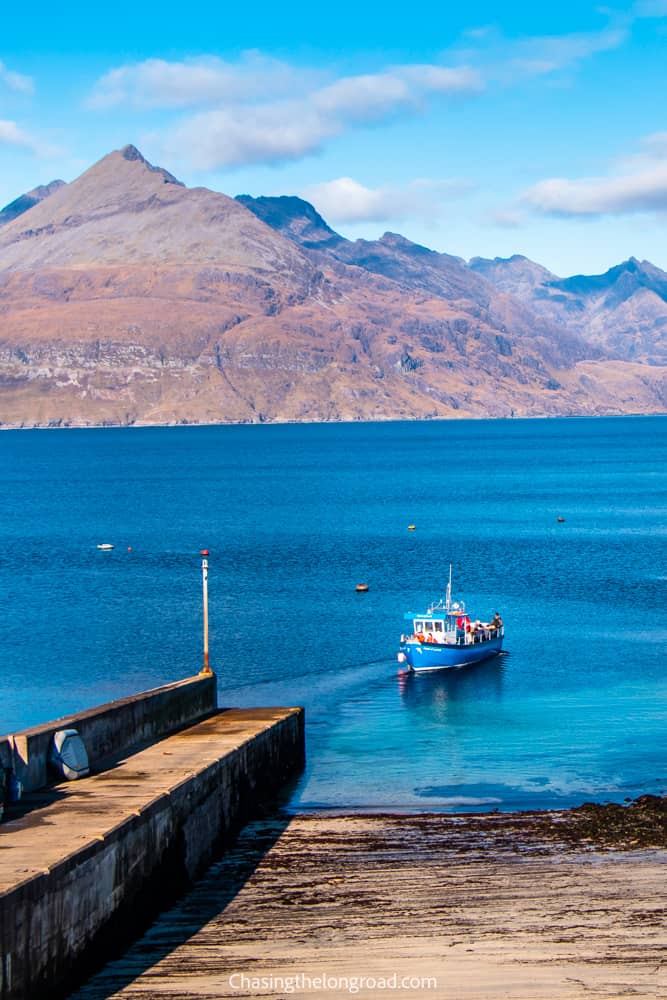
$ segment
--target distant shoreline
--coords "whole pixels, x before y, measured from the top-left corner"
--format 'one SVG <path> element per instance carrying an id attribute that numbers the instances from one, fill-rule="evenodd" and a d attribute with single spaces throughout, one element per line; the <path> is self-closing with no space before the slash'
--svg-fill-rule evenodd
<path id="1" fill-rule="evenodd" d="M 76 423 L 23 424 L 8 424 L 0 423 L 0 432 L 19 431 L 53 431 L 154 429 L 232 427 L 332 426 L 404 424 L 413 424 L 506 422 L 510 423 L 563 420 L 589 420 L 594 421 L 612 419 L 667 417 L 667 411 L 598 414 L 545 414 L 512 416 L 460 416 L 424 418 L 394 418 L 361 420 L 241 421 L 200 422 L 187 420 L 165 423 L 155 423 L 138 421 L 130 423 Z"/>

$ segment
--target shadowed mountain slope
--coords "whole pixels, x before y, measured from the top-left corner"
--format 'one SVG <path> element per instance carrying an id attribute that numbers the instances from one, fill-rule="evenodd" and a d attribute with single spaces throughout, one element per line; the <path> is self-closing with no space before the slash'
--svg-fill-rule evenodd
<path id="1" fill-rule="evenodd" d="M 248 195 L 238 195 L 235 200 L 247 207 L 259 218 L 272 228 L 308 249 L 319 249 L 345 242 L 341 236 L 331 229 L 311 204 L 295 196 L 260 197 L 254 198 Z"/>
<path id="2" fill-rule="evenodd" d="M 20 196 L 3 208 L 0 212 L 0 226 L 1 226 L 11 221 L 51 195 L 60 188 L 64 186 L 65 182 L 61 180 L 55 180 L 46 185 L 41 185 Z"/>

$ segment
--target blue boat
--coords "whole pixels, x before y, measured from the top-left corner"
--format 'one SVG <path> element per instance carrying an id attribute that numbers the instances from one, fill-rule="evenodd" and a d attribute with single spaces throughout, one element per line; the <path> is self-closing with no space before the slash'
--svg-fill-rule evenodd
<path id="1" fill-rule="evenodd" d="M 398 659 L 400 663 L 406 664 L 410 672 L 427 672 L 466 666 L 485 660 L 501 653 L 504 636 L 504 625 L 497 611 L 490 622 L 473 621 L 468 614 L 463 601 L 453 601 L 451 597 L 451 568 L 445 599 L 433 603 L 424 614 L 406 613 L 403 618 L 411 622 L 411 633 L 402 635 Z"/>

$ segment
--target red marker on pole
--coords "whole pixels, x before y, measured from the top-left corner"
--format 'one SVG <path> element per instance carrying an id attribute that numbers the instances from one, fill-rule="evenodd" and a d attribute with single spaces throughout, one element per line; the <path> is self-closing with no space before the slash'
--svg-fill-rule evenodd
<path id="1" fill-rule="evenodd" d="M 203 641 L 204 645 L 203 654 L 203 667 L 200 674 L 212 674 L 209 662 L 208 620 L 208 560 L 209 550 L 205 549 L 200 552 L 202 558 L 202 575 L 203 597 Z"/>

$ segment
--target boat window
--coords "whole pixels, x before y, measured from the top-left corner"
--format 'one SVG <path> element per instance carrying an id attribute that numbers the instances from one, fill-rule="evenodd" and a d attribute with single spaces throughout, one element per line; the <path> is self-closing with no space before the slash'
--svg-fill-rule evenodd
<path id="1" fill-rule="evenodd" d="M 422 633 L 424 630 L 424 623 L 423 621 L 415 620 L 414 624 L 415 632 L 418 633 Z"/>
<path id="2" fill-rule="evenodd" d="M 441 621 L 434 621 L 433 624 L 433 628 L 434 632 L 438 633 L 443 631 L 443 622 Z"/>

